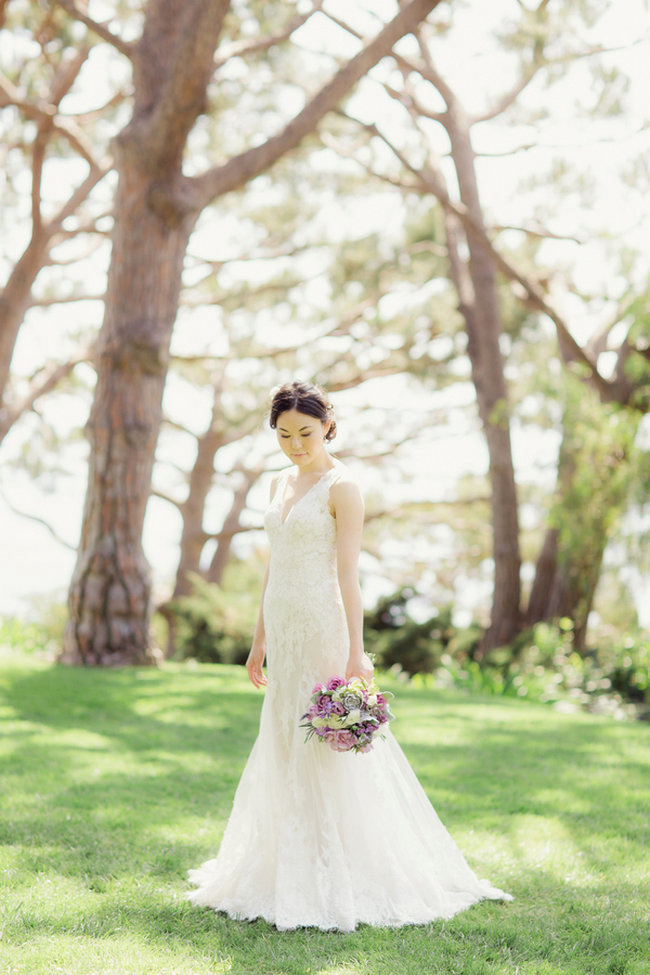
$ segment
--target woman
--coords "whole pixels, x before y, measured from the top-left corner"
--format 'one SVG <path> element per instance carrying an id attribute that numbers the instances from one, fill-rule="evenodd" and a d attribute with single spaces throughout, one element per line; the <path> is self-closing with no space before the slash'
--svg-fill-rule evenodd
<path id="1" fill-rule="evenodd" d="M 390 730 L 368 754 L 338 753 L 314 738 L 307 742 L 299 721 L 307 708 L 314 685 L 338 674 L 371 679 L 374 667 L 363 649 L 361 600 L 357 569 L 363 522 L 363 504 L 359 490 L 344 466 L 325 449 L 337 431 L 332 408 L 320 388 L 298 381 L 281 387 L 274 394 L 269 418 L 282 450 L 293 463 L 273 481 L 265 523 L 272 551 L 263 587 L 262 604 L 246 668 L 255 687 L 267 686 L 257 739 L 241 778 L 218 856 L 189 873 L 198 889 L 187 896 L 194 902 L 245 920 L 261 916 L 281 929 L 309 926 L 350 932 L 359 923 L 394 927 L 448 917 L 482 899 L 511 899 L 507 894 L 475 876 L 437 816 Z"/>

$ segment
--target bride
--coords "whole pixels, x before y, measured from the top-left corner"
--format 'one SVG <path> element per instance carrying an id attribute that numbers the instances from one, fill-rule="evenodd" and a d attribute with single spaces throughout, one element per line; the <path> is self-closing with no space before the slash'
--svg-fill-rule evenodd
<path id="1" fill-rule="evenodd" d="M 265 522 L 271 554 L 263 586 L 262 604 L 246 668 L 253 685 L 266 688 L 258 735 L 242 775 L 218 855 L 188 874 L 196 889 L 187 895 L 193 903 L 222 911 L 237 919 L 264 918 L 281 930 L 304 926 L 351 931 L 360 923 L 382 926 L 420 924 L 451 916 L 484 898 L 510 900 L 511 896 L 475 876 L 434 810 L 390 730 L 368 754 L 338 753 L 314 737 L 306 743 L 300 720 L 308 706 L 314 685 L 338 674 L 371 680 L 374 667 L 363 649 L 362 606 L 357 569 L 363 522 L 363 502 L 358 488 L 343 464 L 332 458 L 326 447 L 337 431 L 333 410 L 321 388 L 295 381 L 274 391 L 269 422 L 291 464 L 273 482 Z"/>

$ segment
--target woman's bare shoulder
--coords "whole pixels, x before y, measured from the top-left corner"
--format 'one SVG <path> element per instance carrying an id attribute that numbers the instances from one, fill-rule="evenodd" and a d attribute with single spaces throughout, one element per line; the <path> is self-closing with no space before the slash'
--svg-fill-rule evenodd
<path id="1" fill-rule="evenodd" d="M 347 466 L 340 461 L 337 460 L 334 468 L 333 469 L 334 472 L 332 482 L 332 486 L 348 484 L 358 485 L 357 479 Z"/>
<path id="2" fill-rule="evenodd" d="M 356 498 L 361 498 L 361 491 L 357 479 L 346 466 L 338 461 L 336 472 L 333 479 L 330 490 L 330 495 L 333 500 L 341 499 L 342 500 Z"/>

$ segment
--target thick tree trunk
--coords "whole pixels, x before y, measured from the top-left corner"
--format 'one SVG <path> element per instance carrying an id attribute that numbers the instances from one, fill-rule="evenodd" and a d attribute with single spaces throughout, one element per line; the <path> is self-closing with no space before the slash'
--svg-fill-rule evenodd
<path id="1" fill-rule="evenodd" d="M 114 142 L 119 180 L 115 203 L 113 245 L 104 319 L 98 350 L 98 382 L 88 427 L 91 448 L 88 485 L 78 557 L 69 592 L 69 615 L 62 656 L 65 662 L 107 666 L 150 662 L 153 658 L 150 636 L 150 577 L 141 542 L 146 505 L 149 493 L 172 330 L 177 312 L 184 256 L 197 213 L 181 206 L 182 155 L 187 135 L 203 107 L 214 51 L 228 3 L 223 0 L 183 2 L 179 0 L 149 0 L 143 35 L 134 52 L 135 99 L 133 119 Z"/>
<path id="2" fill-rule="evenodd" d="M 494 583 L 491 623 L 482 640 L 483 652 L 510 641 L 520 627 L 520 564 L 518 506 L 510 437 L 508 395 L 504 375 L 503 358 L 500 346 L 501 320 L 493 258 L 480 235 L 467 232 L 465 237 L 469 251 L 468 263 L 461 258 L 459 248 L 461 228 L 456 217 L 448 211 L 446 220 L 452 276 L 459 295 L 460 310 L 465 320 L 469 355 L 480 417 L 488 448 L 493 537 Z M 470 138 L 469 122 L 458 105 L 452 103 L 446 122 L 452 145 L 452 156 L 458 179 L 462 201 L 476 226 L 485 231 Z"/>
<path id="3" fill-rule="evenodd" d="M 188 216 L 171 226 L 149 209 L 150 178 L 124 153 L 115 207 L 115 234 L 104 321 L 98 353 L 98 382 L 88 428 L 90 443 L 89 480 L 78 559 L 69 593 L 70 617 L 66 632 L 63 659 L 67 662 L 106 665 L 148 662 L 151 658 L 149 631 L 150 599 L 149 571 L 140 542 L 159 426 L 170 339 L 177 310 L 183 260 L 193 222 Z"/>

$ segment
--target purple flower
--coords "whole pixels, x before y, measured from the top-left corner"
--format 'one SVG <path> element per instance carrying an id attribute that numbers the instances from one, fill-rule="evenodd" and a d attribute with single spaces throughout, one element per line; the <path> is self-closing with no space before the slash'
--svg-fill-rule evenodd
<path id="1" fill-rule="evenodd" d="M 333 749 L 340 752 L 345 752 L 350 750 L 357 744 L 354 736 L 350 731 L 342 730 L 337 732 L 333 733 L 333 739 L 330 743 Z"/>
<path id="2" fill-rule="evenodd" d="M 327 714 L 332 713 L 336 705 L 328 694 L 321 694 L 314 706 L 318 709 L 321 714 Z"/>
<path id="3" fill-rule="evenodd" d="M 347 682 L 339 676 L 334 676 L 328 680 L 326 687 L 327 690 L 332 691 L 345 684 Z"/>

